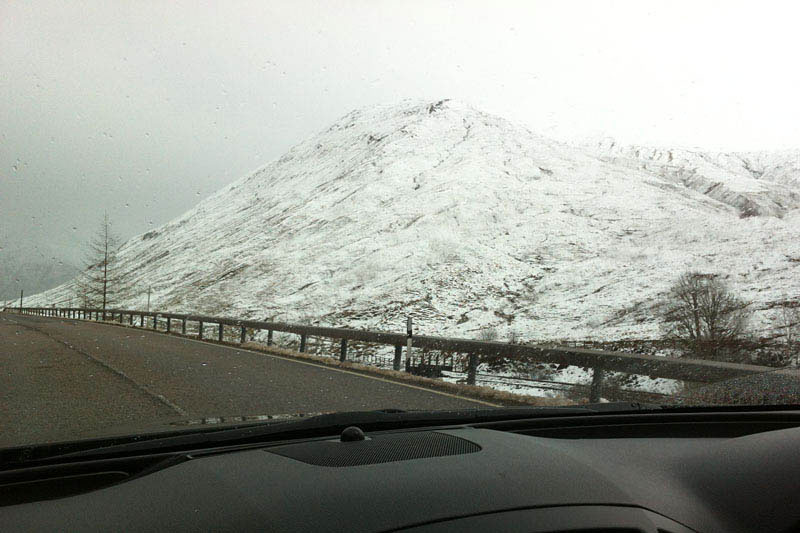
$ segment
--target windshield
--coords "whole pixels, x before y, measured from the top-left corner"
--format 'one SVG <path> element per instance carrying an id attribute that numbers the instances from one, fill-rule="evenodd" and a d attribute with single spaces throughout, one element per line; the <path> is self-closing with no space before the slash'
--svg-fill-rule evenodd
<path id="1" fill-rule="evenodd" d="M 137 435 L 224 422 L 261 422 L 347 411 L 493 409 L 500 406 L 567 406 L 610 401 L 672 406 L 800 404 L 800 238 L 800 122 L 797 7 L 789 2 L 370 2 L 85 3 L 80 6 L 36 0 L 0 7 L 0 404 L 0 448 L 119 435 Z"/>

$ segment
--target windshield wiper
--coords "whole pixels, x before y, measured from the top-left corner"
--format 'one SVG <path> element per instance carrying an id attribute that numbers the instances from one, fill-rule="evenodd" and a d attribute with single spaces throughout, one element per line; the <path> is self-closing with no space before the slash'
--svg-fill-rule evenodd
<path id="1" fill-rule="evenodd" d="M 339 433 L 347 427 L 356 425 L 367 431 L 448 425 L 461 425 L 485 422 L 543 417 L 614 413 L 659 409 L 658 405 L 622 402 L 556 407 L 505 407 L 490 409 L 435 411 L 406 411 L 395 409 L 331 413 L 293 420 L 269 421 L 224 428 L 195 428 L 155 434 L 7 449 L 0 451 L 0 463 L 5 467 L 22 463 L 48 463 L 158 453 L 167 453 L 273 441 L 326 436 Z"/>

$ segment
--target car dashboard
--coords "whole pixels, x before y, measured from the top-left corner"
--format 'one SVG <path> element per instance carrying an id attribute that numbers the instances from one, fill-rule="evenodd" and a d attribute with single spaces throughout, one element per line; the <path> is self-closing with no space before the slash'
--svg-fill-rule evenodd
<path id="1" fill-rule="evenodd" d="M 370 431 L 346 440 L 337 434 L 235 447 L 164 454 L 155 457 L 131 456 L 78 467 L 74 464 L 43 466 L 35 478 L 21 470 L 0 475 L 0 529 L 7 531 L 53 529 L 76 531 L 119 530 L 145 531 L 246 530 L 297 531 L 513 531 L 542 532 L 599 530 L 674 533 L 689 531 L 790 531 L 800 527 L 800 429 L 795 412 L 757 414 L 727 413 L 731 415 L 657 414 L 629 416 L 559 417 L 480 424 Z"/>

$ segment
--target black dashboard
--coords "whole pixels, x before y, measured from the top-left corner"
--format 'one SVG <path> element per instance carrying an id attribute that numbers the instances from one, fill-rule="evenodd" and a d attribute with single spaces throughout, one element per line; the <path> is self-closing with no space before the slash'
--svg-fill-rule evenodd
<path id="1" fill-rule="evenodd" d="M 231 531 L 254 530 L 285 531 L 598 531 L 688 532 L 793 531 L 800 527 L 800 426 L 795 412 L 721 416 L 677 414 L 626 416 L 562 417 L 457 426 L 366 432 L 366 438 L 344 441 L 335 435 L 251 445 L 234 449 L 207 449 L 148 458 L 140 456 L 105 462 L 92 471 L 61 464 L 48 480 L 45 466 L 36 480 L 19 472 L 0 479 L 0 530 L 127 531 Z"/>

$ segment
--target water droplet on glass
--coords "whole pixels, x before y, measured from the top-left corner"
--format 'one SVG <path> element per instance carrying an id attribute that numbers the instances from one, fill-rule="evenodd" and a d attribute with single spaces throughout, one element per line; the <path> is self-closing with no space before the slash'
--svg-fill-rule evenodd
<path id="1" fill-rule="evenodd" d="M 129 203 L 125 203 L 124 207 L 129 208 L 130 206 L 130 204 Z"/>

